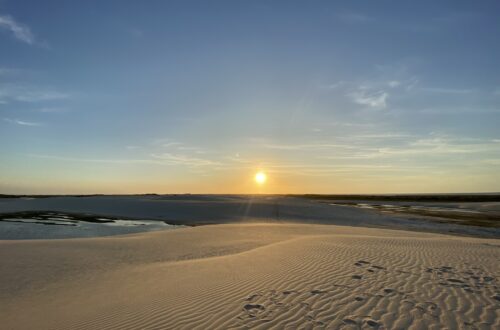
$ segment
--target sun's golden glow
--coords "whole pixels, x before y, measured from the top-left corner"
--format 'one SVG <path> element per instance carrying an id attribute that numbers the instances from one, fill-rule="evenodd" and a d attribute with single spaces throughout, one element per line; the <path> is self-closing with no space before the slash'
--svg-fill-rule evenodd
<path id="1" fill-rule="evenodd" d="M 267 180 L 267 175 L 262 171 L 260 171 L 256 173 L 254 178 L 257 184 L 261 185 L 265 183 Z"/>

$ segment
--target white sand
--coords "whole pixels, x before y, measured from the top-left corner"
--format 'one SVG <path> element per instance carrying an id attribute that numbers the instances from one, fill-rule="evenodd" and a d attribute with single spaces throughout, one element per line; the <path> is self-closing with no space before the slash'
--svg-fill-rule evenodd
<path id="1" fill-rule="evenodd" d="M 0 241 L 0 323 L 2 329 L 146 329 L 311 328 L 464 329 L 500 329 L 500 241 L 388 230 L 305 224 L 231 224 L 208 226 L 107 238 L 30 241 Z"/>

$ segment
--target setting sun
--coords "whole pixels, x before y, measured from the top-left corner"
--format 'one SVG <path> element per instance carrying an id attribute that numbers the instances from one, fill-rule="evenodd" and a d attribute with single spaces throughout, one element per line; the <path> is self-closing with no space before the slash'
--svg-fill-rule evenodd
<path id="1" fill-rule="evenodd" d="M 267 175 L 263 172 L 261 171 L 257 173 L 256 173 L 254 178 L 257 184 L 261 185 L 265 183 L 267 179 Z"/>

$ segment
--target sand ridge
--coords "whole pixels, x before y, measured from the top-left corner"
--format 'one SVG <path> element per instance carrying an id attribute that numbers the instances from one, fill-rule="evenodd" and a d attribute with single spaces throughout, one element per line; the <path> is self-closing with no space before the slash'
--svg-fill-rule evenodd
<path id="1" fill-rule="evenodd" d="M 1 274 L 16 273 L 27 283 L 33 283 L 30 289 L 4 296 L 2 305 L 7 307 L 0 320 L 9 329 L 61 329 L 163 329 L 326 328 L 415 329 L 444 328 L 498 328 L 500 324 L 500 293 L 499 278 L 500 241 L 377 229 L 314 225 L 280 224 L 240 224 L 207 226 L 110 238 L 43 241 L 1 242 L 1 260 L 11 271 L 2 270 Z M 30 256 L 43 261 L 34 265 L 13 262 Z M 71 271 L 77 266 L 88 269 L 80 274 Z M 52 278 L 56 281 L 33 281 L 35 277 Z M 67 252 L 61 260 L 60 250 Z M 30 311 L 29 316 L 18 311 Z"/>

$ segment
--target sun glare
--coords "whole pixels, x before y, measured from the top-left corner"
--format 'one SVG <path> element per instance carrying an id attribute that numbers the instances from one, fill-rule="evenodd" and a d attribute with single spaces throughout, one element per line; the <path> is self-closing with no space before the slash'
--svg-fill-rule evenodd
<path id="1" fill-rule="evenodd" d="M 261 185 L 265 183 L 267 179 L 267 175 L 264 172 L 260 171 L 255 174 L 255 178 L 254 178 L 257 184 Z"/>

